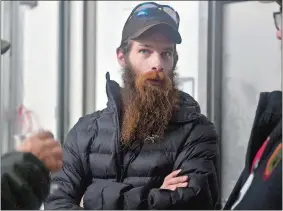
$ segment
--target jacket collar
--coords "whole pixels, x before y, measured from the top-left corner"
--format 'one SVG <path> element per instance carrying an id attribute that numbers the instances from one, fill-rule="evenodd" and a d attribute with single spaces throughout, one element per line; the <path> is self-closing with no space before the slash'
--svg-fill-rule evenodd
<path id="1" fill-rule="evenodd" d="M 274 91 L 272 92 L 264 92 L 260 94 L 260 96 L 253 125 L 247 151 L 246 161 L 246 165 L 250 165 L 259 148 L 260 148 L 266 139 L 278 125 L 278 124 L 282 123 L 282 91 Z M 282 132 L 280 128 L 280 132 L 282 136 Z M 271 140 L 274 141 L 276 140 Z"/>

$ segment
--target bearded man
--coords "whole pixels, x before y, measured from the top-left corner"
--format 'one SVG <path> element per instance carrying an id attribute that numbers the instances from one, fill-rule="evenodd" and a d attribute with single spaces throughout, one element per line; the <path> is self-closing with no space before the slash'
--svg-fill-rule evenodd
<path id="1" fill-rule="evenodd" d="M 82 196 L 84 209 L 184 209 L 214 209 L 219 200 L 219 193 L 215 162 L 218 155 L 217 135 L 214 126 L 200 111 L 198 103 L 189 95 L 177 89 L 175 68 L 178 60 L 176 44 L 180 44 L 182 40 L 178 31 L 179 25 L 179 15 L 174 9 L 166 5 L 160 5 L 152 2 L 140 4 L 134 8 L 127 20 L 123 29 L 121 43 L 117 50 L 117 59 L 123 70 L 123 76 L 124 87 L 122 88 L 114 81 L 110 79 L 109 72 L 106 76 L 107 82 L 106 90 L 108 98 L 107 108 L 81 118 L 69 133 L 63 148 L 63 169 L 58 173 L 52 175 L 52 183 L 56 183 L 58 188 L 49 195 L 45 205 L 45 209 L 83 209 L 79 206 Z"/>

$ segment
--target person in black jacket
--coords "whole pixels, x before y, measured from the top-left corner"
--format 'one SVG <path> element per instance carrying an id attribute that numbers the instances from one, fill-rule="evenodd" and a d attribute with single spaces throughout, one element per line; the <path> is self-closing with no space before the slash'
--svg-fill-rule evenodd
<path id="1" fill-rule="evenodd" d="M 274 91 L 269 93 L 261 93 L 249 142 L 246 158 L 245 167 L 240 176 L 224 208 L 226 210 L 232 209 L 243 210 L 282 210 L 282 91 Z M 282 15 L 282 4 L 281 0 L 276 1 L 280 6 L 280 11 L 274 13 L 274 19 L 277 32 L 277 37 L 280 41 L 282 38 L 282 27 L 281 23 Z"/>
<path id="2" fill-rule="evenodd" d="M 82 117 L 69 133 L 63 147 L 63 169 L 59 172 L 52 175 L 52 183 L 57 184 L 59 188 L 49 195 L 45 203 L 45 209 L 83 209 L 80 205 L 83 196 L 83 205 L 84 209 L 184 209 L 214 209 L 219 199 L 219 190 L 215 163 L 218 155 L 217 135 L 214 126 L 205 116 L 201 114 L 199 105 L 190 95 L 181 91 L 176 88 L 176 74 L 174 70 L 178 59 L 176 44 L 180 44 L 182 40 L 178 31 L 179 21 L 178 13 L 171 7 L 151 2 L 140 4 L 133 10 L 123 28 L 121 45 L 117 48 L 117 59 L 123 70 L 123 76 L 124 87 L 122 88 L 106 74 L 106 90 L 108 98 L 107 108 Z"/>
<path id="3" fill-rule="evenodd" d="M 21 145 L 14 151 L 1 156 L 1 210 L 21 209 L 30 210 L 39 209 L 49 192 L 50 182 L 49 172 L 58 171 L 62 166 L 62 150 L 59 143 L 55 141 L 52 134 L 46 131 L 42 131 L 25 139 Z M 1 54 L 7 52 L 10 46 L 8 42 L 1 40 Z"/>

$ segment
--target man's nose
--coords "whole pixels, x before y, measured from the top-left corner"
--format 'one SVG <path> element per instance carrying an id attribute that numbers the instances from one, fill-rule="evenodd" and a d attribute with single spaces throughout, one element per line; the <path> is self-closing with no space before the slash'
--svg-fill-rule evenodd
<path id="1" fill-rule="evenodd" d="M 280 40 L 282 40 L 282 33 L 279 29 L 276 34 L 276 37 Z"/>
<path id="2" fill-rule="evenodd" d="M 152 71 L 163 72 L 164 69 L 163 66 L 162 58 L 158 55 L 155 55 L 152 61 L 153 62 Z"/>

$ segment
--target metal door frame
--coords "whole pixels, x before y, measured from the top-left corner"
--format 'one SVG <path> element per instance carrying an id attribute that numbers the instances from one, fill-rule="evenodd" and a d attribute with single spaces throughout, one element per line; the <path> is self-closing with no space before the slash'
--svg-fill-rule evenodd
<path id="1" fill-rule="evenodd" d="M 71 10 L 71 6 L 69 1 L 65 1 L 59 0 L 59 6 L 58 10 L 59 14 L 59 35 L 58 33 L 59 38 L 58 53 L 59 51 L 58 68 L 58 83 L 57 94 L 58 92 L 57 101 L 57 126 L 56 124 L 57 129 L 56 133 L 59 140 L 63 143 L 67 134 L 69 130 L 68 125 L 69 127 L 69 113 L 70 107 L 69 102 L 70 94 L 69 89 L 70 91 L 70 24 Z"/>
<path id="2" fill-rule="evenodd" d="M 214 123 L 218 133 L 221 134 L 221 92 L 222 60 L 223 16 L 223 7 L 227 4 L 244 2 L 247 0 L 239 1 L 206 1 L 200 2 L 200 12 L 199 43 L 199 82 L 198 89 L 206 91 L 199 91 L 198 95 L 199 99 L 199 103 L 201 104 L 202 112 Z"/>
<path id="3" fill-rule="evenodd" d="M 1 12 L 4 13 L 0 15 L 2 19 L 1 24 L 3 24 L 1 29 L 7 29 L 2 31 L 1 32 L 1 38 L 7 39 L 11 44 L 11 46 L 9 50 L 6 54 L 1 56 L 0 71 L 0 118 L 0 132 L 1 132 L 0 136 L 2 143 L 1 153 L 13 150 L 16 144 L 14 140 L 14 133 L 21 131 L 16 123 L 16 112 L 18 107 L 23 101 L 23 64 L 22 66 L 23 58 L 22 52 L 23 50 L 23 34 L 24 26 L 22 17 L 23 13 L 22 6 L 27 5 L 20 1 L 6 1 L 1 3 Z"/>
<path id="4" fill-rule="evenodd" d="M 199 89 L 198 97 L 201 107 L 202 113 L 206 114 L 210 121 L 214 123 L 217 132 L 220 137 L 222 130 L 221 126 L 222 122 L 222 62 L 223 30 L 223 9 L 225 5 L 233 3 L 239 3 L 247 0 L 240 1 L 204 1 L 200 2 L 200 13 L 199 40 L 199 54 L 198 91 Z M 222 166 L 221 157 L 222 159 L 221 136 L 218 141 L 219 145 L 220 155 L 217 161 L 217 167 L 220 189 L 221 205 L 223 205 L 221 190 L 222 186 L 221 182 L 222 178 L 221 172 Z"/>
<path id="5" fill-rule="evenodd" d="M 83 31 L 84 36 L 83 43 L 83 112 L 82 110 L 83 115 L 89 114 L 96 110 L 96 70 L 96 63 L 97 45 L 96 41 L 97 37 L 96 27 L 97 23 L 97 11 L 98 3 L 95 1 L 85 1 L 84 4 Z"/>

